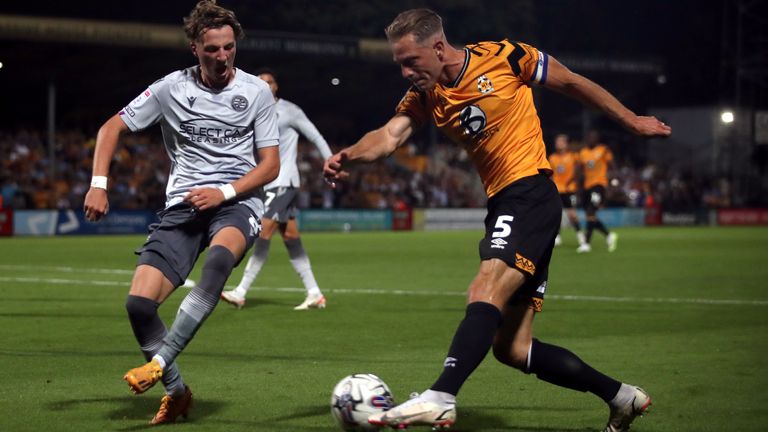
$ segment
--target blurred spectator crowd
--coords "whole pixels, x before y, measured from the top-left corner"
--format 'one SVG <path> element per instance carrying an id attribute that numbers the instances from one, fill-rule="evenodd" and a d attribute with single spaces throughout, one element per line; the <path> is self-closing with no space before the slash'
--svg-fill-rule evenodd
<path id="1" fill-rule="evenodd" d="M 301 142 L 299 161 L 302 183 L 299 195 L 299 208 L 434 208 L 483 207 L 486 199 L 482 185 L 465 151 L 454 144 L 440 143 L 420 150 L 413 144 L 398 149 L 392 157 L 377 163 L 354 168 L 350 180 L 331 189 L 322 178 L 323 161 L 314 146 Z M 0 133 L 0 192 L 2 196 L 2 206 L 17 209 L 80 209 L 90 182 L 95 135 L 76 131 L 61 132 L 56 135 L 53 162 L 50 156 L 45 134 L 39 131 L 21 131 L 14 133 Z M 653 165 L 633 166 L 619 160 L 607 191 L 607 205 L 633 207 L 656 206 L 672 211 L 725 207 L 731 206 L 731 188 L 727 179 L 707 179 Z M 109 189 L 111 209 L 161 209 L 164 205 L 169 162 L 160 136 L 154 132 L 123 135 L 110 170 Z"/>

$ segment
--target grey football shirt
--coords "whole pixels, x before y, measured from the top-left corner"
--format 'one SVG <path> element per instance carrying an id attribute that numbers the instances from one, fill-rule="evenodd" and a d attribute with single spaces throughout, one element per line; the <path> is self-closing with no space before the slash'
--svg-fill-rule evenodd
<path id="1" fill-rule="evenodd" d="M 297 164 L 297 152 L 299 135 L 303 135 L 308 140 L 316 146 L 324 159 L 328 159 L 332 154 L 329 146 L 315 126 L 307 117 L 301 108 L 295 104 L 283 99 L 279 99 L 276 104 L 280 145 L 279 149 L 281 166 L 279 177 L 264 187 L 266 189 L 291 186 L 300 187 L 300 179 Z"/>
<path id="2" fill-rule="evenodd" d="M 267 84 L 257 77 L 237 69 L 233 80 L 222 90 L 213 90 L 203 85 L 199 79 L 199 66 L 195 66 L 171 73 L 151 85 L 128 105 L 119 114 L 130 130 L 135 131 L 160 123 L 166 149 L 171 161 L 171 170 L 166 190 L 166 208 L 179 203 L 190 189 L 200 187 L 216 187 L 238 180 L 257 165 L 255 149 L 278 145 L 279 136 L 274 98 Z M 241 202 L 247 205 L 260 217 L 263 213 L 263 202 L 255 195 L 242 197 Z"/>

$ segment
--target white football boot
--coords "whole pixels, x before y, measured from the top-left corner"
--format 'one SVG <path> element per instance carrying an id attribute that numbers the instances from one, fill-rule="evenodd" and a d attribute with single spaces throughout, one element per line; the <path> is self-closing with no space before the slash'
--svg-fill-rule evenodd
<path id="1" fill-rule="evenodd" d="M 609 252 L 612 252 L 616 250 L 617 244 L 618 236 L 615 232 L 611 232 L 606 238 L 607 247 Z"/>
<path id="2" fill-rule="evenodd" d="M 425 425 L 430 426 L 435 430 L 442 430 L 450 428 L 455 422 L 456 418 L 456 403 L 438 403 L 425 400 L 422 395 L 414 392 L 409 400 L 387 411 L 372 415 L 368 418 L 368 422 L 373 425 L 381 427 L 388 426 L 397 429 L 404 429 L 412 425 Z"/>
<path id="3" fill-rule="evenodd" d="M 635 386 L 629 386 L 634 390 L 634 395 L 625 405 L 616 407 L 610 404 L 610 414 L 608 423 L 603 432 L 624 432 L 629 431 L 631 424 L 636 417 L 641 416 L 647 411 L 651 404 L 651 397 L 642 389 Z M 621 385 L 626 387 L 626 384 Z"/>
<path id="4" fill-rule="evenodd" d="M 586 253 L 591 252 L 591 245 L 587 243 L 584 243 L 580 244 L 576 251 L 578 253 Z"/>
<path id="5" fill-rule="evenodd" d="M 577 231 L 576 234 L 577 240 L 579 244 L 579 245 L 587 243 L 586 242 L 586 237 L 583 231 Z"/>
<path id="6" fill-rule="evenodd" d="M 295 307 L 294 306 L 294 310 L 322 309 L 326 308 L 326 300 L 323 294 L 317 294 L 313 295 L 309 294 L 302 303 Z"/>
<path id="7" fill-rule="evenodd" d="M 554 244 L 555 246 L 559 246 L 563 244 L 562 239 L 560 234 L 558 234 L 555 239 Z"/>
<path id="8" fill-rule="evenodd" d="M 228 291 L 223 291 L 221 294 L 221 299 L 230 304 L 234 306 L 238 309 L 242 309 L 245 304 L 245 297 L 236 290 L 230 290 Z"/>

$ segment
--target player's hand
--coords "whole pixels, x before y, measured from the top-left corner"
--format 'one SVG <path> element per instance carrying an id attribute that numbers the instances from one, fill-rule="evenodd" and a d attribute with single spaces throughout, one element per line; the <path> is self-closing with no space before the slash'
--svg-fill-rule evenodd
<path id="1" fill-rule="evenodd" d="M 85 197 L 83 209 L 84 211 L 86 220 L 93 222 L 99 221 L 108 213 L 109 207 L 107 192 L 105 189 L 91 187 L 88 191 Z"/>
<path id="2" fill-rule="evenodd" d="M 350 174 L 344 168 L 345 163 L 347 163 L 349 156 L 346 151 L 343 150 L 333 155 L 325 161 L 323 172 L 325 180 L 332 188 L 336 188 L 336 181 L 347 179 Z"/>
<path id="3" fill-rule="evenodd" d="M 184 198 L 184 201 L 188 202 L 197 210 L 202 211 L 217 207 L 225 201 L 224 193 L 220 189 L 207 187 L 203 188 L 197 188 L 190 190 Z"/>
<path id="4" fill-rule="evenodd" d="M 632 123 L 627 128 L 636 135 L 648 137 L 660 136 L 665 137 L 671 135 L 672 131 L 671 127 L 663 122 L 652 116 L 638 116 L 633 119 Z"/>

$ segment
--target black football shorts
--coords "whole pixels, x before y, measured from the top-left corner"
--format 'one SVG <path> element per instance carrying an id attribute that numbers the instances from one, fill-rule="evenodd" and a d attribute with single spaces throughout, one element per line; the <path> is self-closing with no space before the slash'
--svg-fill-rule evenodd
<path id="1" fill-rule="evenodd" d="M 596 210 L 602 207 L 604 203 L 606 190 L 604 186 L 600 185 L 597 185 L 585 190 L 583 199 L 584 205 L 585 210 Z"/>
<path id="2" fill-rule="evenodd" d="M 521 271 L 526 277 L 526 282 L 517 291 L 510 302 L 515 303 L 523 301 L 529 302 L 536 311 L 540 311 L 542 304 L 548 276 L 548 267 L 551 257 L 555 239 L 561 222 L 562 207 L 558 192 L 553 182 L 543 174 L 539 174 L 518 180 L 503 189 L 488 200 L 488 211 L 485 221 L 485 237 L 480 241 L 479 248 L 481 260 L 496 258 Z"/>

